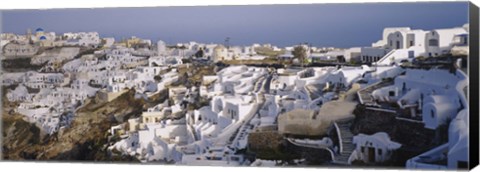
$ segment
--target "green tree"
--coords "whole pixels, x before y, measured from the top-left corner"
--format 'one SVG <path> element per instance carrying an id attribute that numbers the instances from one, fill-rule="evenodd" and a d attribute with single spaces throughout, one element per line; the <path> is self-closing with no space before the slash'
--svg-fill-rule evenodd
<path id="1" fill-rule="evenodd" d="M 300 45 L 295 47 L 292 53 L 294 57 L 294 58 L 298 59 L 301 64 L 302 68 L 304 65 L 304 63 L 307 57 L 307 52 L 306 54 L 307 50 L 302 46 Z"/>

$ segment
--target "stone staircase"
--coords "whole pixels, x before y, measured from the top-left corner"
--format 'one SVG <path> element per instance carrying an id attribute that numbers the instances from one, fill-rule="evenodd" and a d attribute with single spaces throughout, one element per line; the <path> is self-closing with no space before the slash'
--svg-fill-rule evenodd
<path id="1" fill-rule="evenodd" d="M 353 143 L 353 135 L 350 130 L 351 125 L 353 121 L 354 117 L 350 117 L 352 118 L 348 118 L 340 120 L 335 121 L 334 124 L 337 129 L 339 137 L 339 141 L 340 149 L 338 153 L 335 157 L 334 159 L 334 163 L 339 164 L 347 165 L 348 164 L 348 160 L 353 151 L 354 151 L 355 147 Z"/>
<path id="2" fill-rule="evenodd" d="M 189 126 L 191 131 L 192 131 L 192 135 L 193 135 L 195 141 L 201 140 L 200 139 L 200 137 L 193 126 L 191 125 L 187 125 Z"/>
<path id="3" fill-rule="evenodd" d="M 369 106 L 376 106 L 377 104 L 371 95 L 373 92 L 374 91 L 380 88 L 388 86 L 393 84 L 393 81 L 390 81 L 386 80 L 384 81 L 380 81 L 376 83 L 370 85 L 358 91 L 357 93 L 359 97 L 360 103 Z"/>

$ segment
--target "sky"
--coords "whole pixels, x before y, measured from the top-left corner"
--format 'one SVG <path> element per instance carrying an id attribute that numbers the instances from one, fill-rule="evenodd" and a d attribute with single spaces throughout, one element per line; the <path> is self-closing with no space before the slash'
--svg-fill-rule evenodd
<path id="1" fill-rule="evenodd" d="M 331 46 L 344 48 L 360 46 L 369 46 L 381 38 L 383 29 L 387 27 L 410 27 L 414 29 L 432 30 L 430 29 L 458 27 L 468 22 L 468 2 L 439 2 L 431 3 L 424 2 L 420 3 L 377 3 L 333 4 L 271 5 L 211 6 L 159 7 L 71 9 L 27 10 L 7 10 L 1 11 L 1 26 L 2 32 L 11 32 L 24 35 L 29 27 L 33 31 L 37 28 L 42 28 L 46 31 L 52 31 L 58 33 L 88 31 L 98 31 L 101 37 L 115 37 L 117 40 L 134 36 L 155 41 L 162 40 L 170 44 L 193 41 L 207 43 L 224 43 L 226 37 L 230 37 L 230 45 L 249 45 L 253 43 L 270 43 L 281 47 L 304 43 L 308 43 L 314 46 Z"/>

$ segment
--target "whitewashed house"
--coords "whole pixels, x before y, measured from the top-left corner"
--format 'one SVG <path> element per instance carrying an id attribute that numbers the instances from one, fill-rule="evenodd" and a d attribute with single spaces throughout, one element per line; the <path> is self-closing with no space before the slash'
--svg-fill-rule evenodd
<path id="1" fill-rule="evenodd" d="M 468 159 L 469 149 L 468 143 L 469 137 L 469 128 L 468 109 L 464 109 L 458 113 L 454 119 L 450 122 L 448 132 L 448 142 L 419 155 L 412 158 L 407 161 L 406 165 L 407 169 L 424 169 L 447 170 L 464 170 L 468 169 L 469 163 L 469 157 Z"/>
<path id="2" fill-rule="evenodd" d="M 390 138 L 387 133 L 380 132 L 372 135 L 359 134 L 353 137 L 353 142 L 356 146 L 349 159 L 349 163 L 356 161 L 361 161 L 365 163 L 381 163 L 390 160 L 391 157 L 394 151 L 400 148 L 401 144 L 390 140 Z"/>
<path id="3" fill-rule="evenodd" d="M 65 44 L 71 46 L 83 46 L 94 47 L 98 47 L 101 42 L 98 32 L 80 32 L 76 33 L 65 33 L 64 36 L 65 37 L 67 41 Z"/>
<path id="4" fill-rule="evenodd" d="M 361 47 L 351 47 L 353 48 L 346 49 L 344 52 L 344 57 L 347 62 L 361 62 L 361 54 L 362 50 Z"/>
<path id="5" fill-rule="evenodd" d="M 199 139 L 202 139 L 215 137 L 225 128 L 232 123 L 231 119 L 228 118 L 218 113 L 213 112 L 211 107 L 209 106 L 205 106 L 195 111 L 194 112 L 191 116 L 187 118 L 187 124 L 193 126 L 194 130 L 196 130 L 192 133 L 196 134 Z"/>
<path id="6" fill-rule="evenodd" d="M 389 33 L 387 37 L 387 43 L 384 47 L 391 51 L 388 53 L 378 61 L 378 64 L 384 65 L 388 65 L 397 63 L 401 63 L 406 60 L 410 61 L 414 58 L 420 56 L 429 57 L 433 57 L 445 54 L 450 53 L 453 47 L 460 42 L 463 44 L 467 43 L 465 37 L 469 33 L 465 27 L 454 27 L 456 28 L 436 29 L 430 31 L 418 30 L 400 30 L 393 32 Z"/>
<path id="7" fill-rule="evenodd" d="M 107 37 L 109 38 L 102 38 L 104 43 L 103 42 L 103 47 L 109 48 L 113 46 L 115 42 L 115 38 L 111 37 Z"/>
<path id="8" fill-rule="evenodd" d="M 360 66 L 362 67 L 344 67 L 331 73 L 326 80 L 329 85 L 335 85 L 339 88 L 348 87 L 355 82 L 361 79 L 366 72 L 371 70 L 368 66 L 364 65 Z"/>
<path id="9" fill-rule="evenodd" d="M 231 60 L 232 58 L 233 57 L 229 56 L 228 49 L 222 45 L 217 45 L 214 49 L 212 54 L 212 58 L 214 62 L 216 62 L 226 60 Z"/>
<path id="10" fill-rule="evenodd" d="M 53 86 L 58 86 L 64 82 L 64 75 L 61 73 L 40 73 L 32 71 L 30 71 L 25 74 L 26 77 L 25 82 L 26 80 L 25 85 L 31 88 L 37 88 L 35 89 L 43 88 L 47 88 Z"/>
<path id="11" fill-rule="evenodd" d="M 2 73 L 2 77 L 0 78 L 2 82 L 1 81 L 1 85 L 6 86 L 23 83 L 25 79 L 25 74 L 21 72 L 17 72 L 15 73 Z"/>
<path id="12" fill-rule="evenodd" d="M 213 97 L 211 102 L 212 110 L 216 113 L 221 113 L 222 115 L 223 116 L 228 118 L 234 122 L 238 121 L 244 118 L 250 111 L 253 106 L 253 98 L 255 97 L 249 96 L 216 96 L 214 97 Z"/>
<path id="13" fill-rule="evenodd" d="M 28 92 L 27 88 L 23 85 L 19 85 L 13 90 L 9 91 L 6 95 L 7 99 L 12 102 L 16 101 L 23 102 L 27 101 L 31 101 L 33 97 L 33 95 Z"/>
<path id="14" fill-rule="evenodd" d="M 404 60 L 412 59 L 419 56 L 425 56 L 426 49 L 428 45 L 425 42 L 425 38 L 428 31 L 420 30 L 401 30 L 390 33 L 387 38 L 387 45 L 383 47 L 385 47 L 389 52 L 379 60 L 378 64 L 386 64 L 399 63 Z"/>
<path id="15" fill-rule="evenodd" d="M 166 43 L 164 41 L 160 40 L 157 43 L 157 54 L 160 56 L 169 55 L 167 54 L 167 50 Z"/>
<path id="16" fill-rule="evenodd" d="M 459 111 L 467 106 L 466 100 L 462 90 L 465 88 L 468 83 L 466 74 L 459 70 L 452 73 L 447 70 L 437 69 L 424 70 L 422 69 L 406 69 L 403 75 L 396 76 L 392 85 L 377 89 L 372 93 L 372 97 L 377 101 L 394 103 L 396 102 L 401 109 L 410 109 L 410 116 L 412 117 L 421 116 L 422 120 L 426 128 L 434 130 L 442 125 L 448 124 L 447 122 L 455 117 L 455 116 Z"/>
<path id="17" fill-rule="evenodd" d="M 370 63 L 378 61 L 381 58 L 386 54 L 387 54 L 387 50 L 383 48 L 367 47 L 362 47 L 360 51 L 361 62 L 364 63 Z"/>
<path id="18" fill-rule="evenodd" d="M 408 31 L 411 29 L 408 27 L 386 27 L 388 28 L 384 28 L 382 35 L 382 39 L 374 43 L 373 42 L 371 47 L 375 47 L 386 48 L 386 45 L 387 47 L 389 41 L 388 40 L 389 35 L 394 32 L 401 31 Z"/>
<path id="19" fill-rule="evenodd" d="M 440 29 L 436 29 L 431 31 L 427 33 L 425 37 L 426 51 L 428 57 L 449 53 L 452 47 L 455 40 L 454 38 L 458 35 L 463 35 L 469 33 L 462 27 L 455 27 L 457 28 Z"/>
<path id="20" fill-rule="evenodd" d="M 447 120 L 451 120 L 455 117 L 459 110 L 461 105 L 459 102 L 458 98 L 453 98 L 448 95 L 432 95 L 426 96 L 423 100 L 422 105 L 423 103 L 422 110 L 422 119 L 425 124 L 425 128 L 434 129 L 438 127 L 443 124 L 447 124 Z"/>

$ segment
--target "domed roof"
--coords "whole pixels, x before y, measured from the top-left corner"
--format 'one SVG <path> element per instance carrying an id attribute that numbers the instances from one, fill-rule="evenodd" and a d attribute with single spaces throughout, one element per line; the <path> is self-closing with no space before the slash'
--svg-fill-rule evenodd
<path id="1" fill-rule="evenodd" d="M 45 31 L 41 28 L 38 28 L 37 27 L 36 32 L 42 32 Z"/>
<path id="2" fill-rule="evenodd" d="M 46 40 L 46 37 L 44 36 L 42 36 L 38 39 L 42 40 Z"/>

